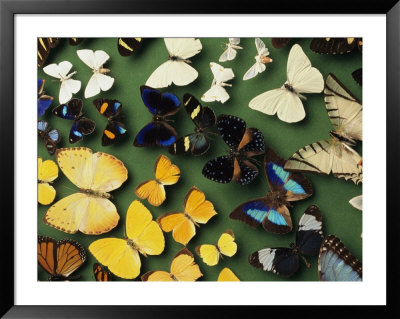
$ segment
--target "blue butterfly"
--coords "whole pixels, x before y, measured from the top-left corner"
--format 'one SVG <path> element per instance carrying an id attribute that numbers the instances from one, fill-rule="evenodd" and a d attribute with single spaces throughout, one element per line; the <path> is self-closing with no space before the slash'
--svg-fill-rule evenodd
<path id="1" fill-rule="evenodd" d="M 54 129 L 50 131 L 49 132 L 48 123 L 44 121 L 39 121 L 38 124 L 38 135 L 43 139 L 45 146 L 47 150 L 50 155 L 54 155 L 55 152 L 57 148 L 57 144 L 60 140 L 60 135 L 58 131 L 59 130 Z"/>
<path id="2" fill-rule="evenodd" d="M 330 234 L 323 242 L 320 249 L 318 267 L 319 279 L 322 281 L 362 281 L 362 265 L 360 261 L 352 255 L 340 240 L 340 239 Z"/>
<path id="3" fill-rule="evenodd" d="M 44 86 L 45 80 L 39 78 L 38 81 L 38 117 L 41 117 L 49 107 L 51 104 L 54 98 L 50 96 L 45 95 L 44 92 Z"/>
<path id="4" fill-rule="evenodd" d="M 266 197 L 255 199 L 242 204 L 232 211 L 230 215 L 231 219 L 239 220 L 249 225 L 254 228 L 258 227 L 262 223 L 264 229 L 269 232 L 273 233 L 284 234 L 289 232 L 293 229 L 290 213 L 287 206 L 291 206 L 290 202 L 304 199 L 312 195 L 312 187 L 309 181 L 300 173 L 289 172 L 283 169 L 285 162 L 273 149 L 268 148 L 265 154 L 264 161 L 264 165 L 267 181 L 271 191 L 267 193 Z"/>

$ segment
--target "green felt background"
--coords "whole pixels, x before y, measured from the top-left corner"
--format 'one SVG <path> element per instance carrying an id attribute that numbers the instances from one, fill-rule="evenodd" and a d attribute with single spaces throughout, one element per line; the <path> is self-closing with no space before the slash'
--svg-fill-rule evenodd
<path id="1" fill-rule="evenodd" d="M 153 207 L 147 201 L 143 202 L 150 210 L 155 218 L 168 211 L 182 211 L 184 197 L 191 186 L 195 185 L 206 194 L 206 198 L 212 201 L 218 214 L 206 224 L 197 229 L 197 234 L 186 246 L 193 252 L 197 245 L 205 243 L 216 243 L 222 232 L 228 229 L 233 229 L 238 247 L 238 253 L 231 258 L 226 257 L 213 267 L 205 265 L 199 257 L 195 257 L 204 275 L 200 280 L 216 280 L 219 273 L 224 267 L 230 267 L 242 281 L 317 281 L 317 256 L 308 259 L 312 266 L 308 270 L 302 261 L 298 273 L 288 279 L 253 268 L 247 261 L 248 254 L 265 247 L 289 246 L 295 239 L 295 230 L 302 213 L 311 204 L 319 205 L 322 213 L 324 235 L 334 234 L 340 238 L 354 255 L 362 261 L 362 214 L 350 206 L 348 200 L 362 192 L 362 186 L 331 176 L 307 175 L 313 186 L 314 193 L 310 198 L 295 203 L 290 209 L 295 229 L 286 235 L 269 234 L 260 227 L 255 230 L 244 224 L 228 217 L 231 211 L 242 202 L 265 195 L 268 190 L 265 174 L 261 165 L 259 175 L 254 182 L 246 186 L 216 183 L 203 177 L 201 173 L 203 166 L 208 160 L 227 153 L 228 147 L 219 136 L 212 136 L 212 145 L 208 153 L 199 157 L 169 155 L 167 148 L 137 148 L 133 146 L 133 140 L 140 129 L 151 120 L 151 115 L 142 103 L 139 88 L 156 68 L 167 59 L 168 55 L 163 39 L 145 39 L 139 49 L 130 57 L 119 56 L 116 38 L 85 39 L 79 46 L 70 46 L 67 40 L 62 40 L 58 47 L 52 50 L 45 65 L 68 60 L 78 72 L 73 78 L 82 80 L 82 88 L 75 97 L 83 99 L 85 115 L 96 122 L 96 132 L 73 145 L 68 144 L 68 136 L 72 122 L 55 117 L 50 111 L 58 104 L 59 83 L 39 69 L 38 76 L 46 79 L 45 92 L 55 97 L 53 104 L 42 118 L 49 122 L 51 128 L 57 128 L 63 137 L 59 147 L 86 146 L 95 151 L 101 151 L 112 154 L 124 162 L 129 172 L 127 181 L 117 190 L 113 192 L 114 200 L 121 218 L 117 227 L 107 234 L 96 236 L 63 233 L 44 224 L 42 219 L 48 207 L 38 205 L 38 233 L 58 239 L 69 238 L 80 242 L 87 251 L 87 262 L 75 273 L 83 275 L 81 280 L 94 280 L 92 266 L 95 260 L 88 250 L 89 244 L 97 239 L 111 236 L 122 237 L 126 213 L 129 204 L 135 199 L 134 189 L 142 181 L 153 178 L 153 165 L 159 154 L 166 154 L 181 170 L 181 178 L 176 185 L 166 187 L 167 199 L 160 207 Z M 248 81 L 242 80 L 244 74 L 253 63 L 256 50 L 253 38 L 242 38 L 240 44 L 244 49 L 239 51 L 235 60 L 220 64 L 233 69 L 236 78 L 231 81 L 232 87 L 226 88 L 231 98 L 225 103 L 202 103 L 213 108 L 216 114 L 231 114 L 243 118 L 249 127 L 256 127 L 263 132 L 267 146 L 274 148 L 282 157 L 287 158 L 300 148 L 312 142 L 327 138 L 332 128 L 325 107 L 323 94 L 308 94 L 305 103 L 306 117 L 303 121 L 293 124 L 284 123 L 275 116 L 269 116 L 250 109 L 247 104 L 255 96 L 268 90 L 280 87 L 286 81 L 286 64 L 289 51 L 292 43 L 299 43 L 315 67 L 319 69 L 325 78 L 329 72 L 334 73 L 355 96 L 361 100 L 363 91 L 352 78 L 351 73 L 362 65 L 362 54 L 357 50 L 345 55 L 319 55 L 309 49 L 311 39 L 295 39 L 283 49 L 275 49 L 271 44 L 271 39 L 263 38 L 274 62 L 269 64 L 265 72 Z M 208 63 L 217 62 L 228 38 L 201 38 L 203 50 L 191 59 L 200 76 L 190 85 L 183 87 L 171 86 L 161 91 L 174 92 L 181 100 L 185 92 L 191 93 L 200 100 L 202 94 L 210 87 L 213 78 Z M 105 50 L 111 57 L 104 67 L 109 68 L 116 81 L 111 89 L 89 99 L 84 99 L 84 90 L 92 72 L 77 56 L 76 49 Z M 99 97 L 117 99 L 123 103 L 122 113 L 128 132 L 118 145 L 106 147 L 101 147 L 101 136 L 107 122 L 93 106 L 92 101 Z M 141 274 L 150 270 L 168 270 L 173 257 L 182 246 L 173 240 L 171 233 L 165 233 L 166 246 L 164 252 L 159 256 L 142 257 Z M 192 132 L 195 126 L 183 109 L 173 117 L 173 125 L 180 136 Z M 56 201 L 78 190 L 60 171 L 58 179 L 54 183 L 57 193 Z M 38 138 L 38 155 L 45 159 L 51 158 L 45 149 L 42 141 Z M 39 267 L 39 280 L 47 280 L 48 274 Z M 355 149 L 361 153 L 361 142 Z M 263 157 L 259 155 L 258 160 L 262 161 Z"/>

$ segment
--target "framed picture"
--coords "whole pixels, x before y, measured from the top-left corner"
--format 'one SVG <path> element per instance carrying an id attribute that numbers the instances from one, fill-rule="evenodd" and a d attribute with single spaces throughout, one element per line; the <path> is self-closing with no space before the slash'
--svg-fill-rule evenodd
<path id="1" fill-rule="evenodd" d="M 216 305 L 383 306 L 376 311 L 394 314 L 394 281 L 381 279 L 393 277 L 394 207 L 393 193 L 398 156 L 394 149 L 398 115 L 399 4 L 394 1 L 379 5 L 373 2 L 340 7 L 336 1 L 311 6 L 292 2 L 292 6 L 276 4 L 267 11 L 242 14 L 241 9 L 231 7 L 227 13 L 219 4 L 211 11 L 200 4 L 188 9 L 177 0 L 167 4 L 117 1 L 98 4 L 93 8 L 90 2 L 53 1 L 43 6 L 43 2 L 1 2 L 1 64 L 1 114 L 3 178 L 8 183 L 3 192 L 4 258 L 2 265 L 2 314 L 7 318 L 48 316 L 49 306 L 53 306 L 51 317 L 79 317 L 86 311 L 99 317 L 156 316 L 192 310 L 177 305 L 208 306 Z M 38 114 L 33 106 L 34 95 L 38 95 Z M 294 306 L 290 311 L 310 311 Z"/>

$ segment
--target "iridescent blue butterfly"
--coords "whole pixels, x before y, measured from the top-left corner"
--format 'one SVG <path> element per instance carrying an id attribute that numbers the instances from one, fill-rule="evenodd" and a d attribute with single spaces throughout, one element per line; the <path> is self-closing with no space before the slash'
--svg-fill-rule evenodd
<path id="1" fill-rule="evenodd" d="M 139 147 L 152 147 L 156 145 L 164 147 L 168 147 L 176 142 L 177 136 L 175 129 L 166 122 L 166 117 L 170 116 L 179 111 L 181 104 L 179 99 L 176 95 L 167 92 L 163 93 L 150 87 L 144 85 L 140 87 L 141 95 L 143 102 L 153 116 L 153 120 L 140 130 L 134 141 L 134 146 Z"/>
<path id="2" fill-rule="evenodd" d="M 309 269 L 311 266 L 303 255 L 308 256 L 312 256 L 317 254 L 320 248 L 323 239 L 322 224 L 322 216 L 318 207 L 313 205 L 308 207 L 300 219 L 296 235 L 296 244 L 291 243 L 289 248 L 265 248 L 251 254 L 248 258 L 250 264 L 255 267 L 266 271 L 270 271 L 277 275 L 286 276 L 290 276 L 297 272 L 299 265 L 299 257 L 301 257 Z"/>
<path id="3" fill-rule="evenodd" d="M 40 79 L 39 77 L 38 82 L 38 117 L 41 117 L 49 107 L 51 104 L 54 98 L 50 96 L 45 95 L 44 92 L 44 87 L 45 79 Z"/>
<path id="4" fill-rule="evenodd" d="M 289 202 L 300 200 L 308 197 L 312 195 L 312 187 L 310 182 L 300 173 L 289 172 L 283 169 L 285 162 L 273 149 L 268 148 L 265 154 L 264 161 L 264 167 L 268 184 L 271 191 L 267 193 L 266 197 L 255 199 L 242 204 L 232 211 L 230 215 L 231 219 L 239 220 L 249 225 L 254 228 L 258 227 L 262 223 L 264 229 L 269 232 L 273 233 L 284 234 L 289 232 L 293 229 L 290 213 L 287 206 L 291 206 Z"/>
<path id="5" fill-rule="evenodd" d="M 70 100 L 67 104 L 62 104 L 53 109 L 53 114 L 61 118 L 74 121 L 70 131 L 69 138 L 69 142 L 72 144 L 77 142 L 83 139 L 83 135 L 87 135 L 92 133 L 95 128 L 95 122 L 85 117 L 83 117 L 82 110 L 83 105 L 82 100 L 75 98 Z"/>
<path id="6" fill-rule="evenodd" d="M 57 144 L 60 140 L 60 135 L 58 131 L 59 130 L 54 129 L 50 131 L 48 127 L 48 123 L 44 121 L 39 121 L 38 124 L 38 135 L 43 139 L 45 146 L 47 150 L 50 155 L 54 155 L 55 152 L 57 148 Z"/>
<path id="7" fill-rule="evenodd" d="M 360 261 L 352 255 L 340 240 L 340 239 L 333 235 L 329 235 L 323 242 L 320 249 L 319 256 L 318 266 L 319 280 L 324 281 L 362 281 L 362 265 Z"/>

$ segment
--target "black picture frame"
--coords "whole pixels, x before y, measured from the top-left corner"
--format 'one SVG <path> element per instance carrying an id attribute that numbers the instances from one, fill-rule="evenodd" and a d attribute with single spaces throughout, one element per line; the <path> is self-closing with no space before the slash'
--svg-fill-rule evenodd
<path id="1" fill-rule="evenodd" d="M 263 316 L 280 315 L 310 316 L 314 312 L 315 316 L 358 317 L 367 311 L 370 316 L 399 317 L 400 311 L 396 303 L 398 299 L 397 289 L 399 282 L 396 260 L 398 255 L 396 228 L 399 214 L 395 203 L 396 179 L 400 176 L 396 164 L 400 162 L 400 150 L 399 145 L 400 127 L 399 123 L 400 117 L 399 63 L 400 53 L 400 3 L 396 0 L 338 0 L 334 1 L 310 0 L 263 1 L 257 3 L 251 0 L 244 4 L 220 2 L 205 0 L 197 2 L 191 2 L 179 0 L 138 0 L 134 1 L 120 0 L 54 0 L 50 1 L 36 0 L 0 0 L 0 130 L 1 134 L 0 145 L 5 155 L 1 156 L 1 167 L 0 174 L 4 187 L 1 192 L 2 205 L 1 218 L 1 235 L 3 243 L 1 247 L 0 279 L 1 301 L 0 315 L 6 318 L 77 318 L 85 317 L 94 318 L 151 318 L 179 316 L 187 312 L 192 317 L 204 317 L 210 314 L 217 315 L 253 316 L 255 311 Z M 14 300 L 14 207 L 14 178 L 15 174 L 14 155 L 14 123 L 16 119 L 14 114 L 14 19 L 16 14 L 57 14 L 71 14 L 155 14 L 229 14 L 277 13 L 292 14 L 325 14 L 385 14 L 387 21 L 386 37 L 387 51 L 387 91 L 386 110 L 387 114 L 386 165 L 387 186 L 386 211 L 377 212 L 378 215 L 387 213 L 387 269 L 386 278 L 382 277 L 387 282 L 387 305 L 371 307 L 319 306 L 310 313 L 309 307 L 265 307 L 209 306 L 179 306 L 16 306 Z M 375 105 L 377 112 L 384 107 L 384 100 L 381 105 Z M 376 43 L 376 50 L 381 49 L 381 43 Z M 380 62 L 376 67 L 382 67 Z M 381 148 L 377 145 L 377 152 Z"/>

